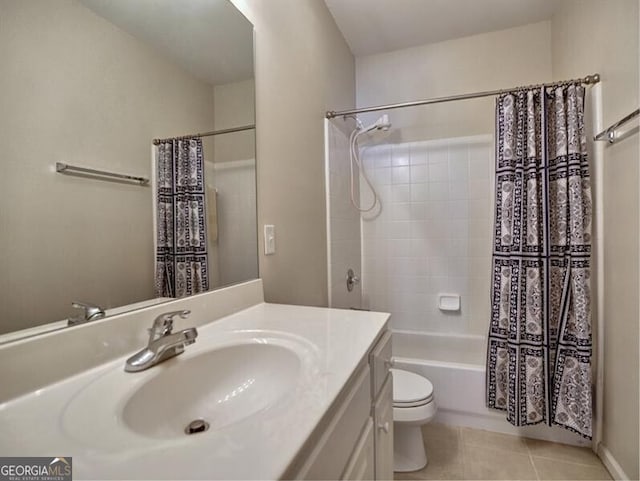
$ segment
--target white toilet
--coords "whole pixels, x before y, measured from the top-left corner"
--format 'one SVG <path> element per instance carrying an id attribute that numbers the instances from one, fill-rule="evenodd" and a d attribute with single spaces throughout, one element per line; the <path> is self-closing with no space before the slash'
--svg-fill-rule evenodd
<path id="1" fill-rule="evenodd" d="M 400 369 L 391 369 L 393 377 L 393 408 L 394 430 L 394 472 L 407 472 L 420 470 L 426 466 L 427 460 L 422 434 L 421 426 L 427 423 L 435 416 L 437 408 L 433 396 L 433 386 L 430 381 L 422 376 Z"/>

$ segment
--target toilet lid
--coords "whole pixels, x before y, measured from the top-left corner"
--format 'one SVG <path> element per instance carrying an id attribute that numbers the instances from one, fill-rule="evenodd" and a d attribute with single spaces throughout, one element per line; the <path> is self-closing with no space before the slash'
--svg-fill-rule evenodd
<path id="1" fill-rule="evenodd" d="M 422 376 L 404 370 L 396 369 L 391 369 L 393 377 L 393 401 L 395 405 L 408 404 L 414 404 L 418 403 L 423 404 L 430 401 L 433 395 L 433 386 L 431 382 Z"/>

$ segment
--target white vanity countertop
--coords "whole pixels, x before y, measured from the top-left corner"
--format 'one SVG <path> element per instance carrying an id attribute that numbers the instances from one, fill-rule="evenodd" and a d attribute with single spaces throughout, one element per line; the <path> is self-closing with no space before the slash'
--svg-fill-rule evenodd
<path id="1" fill-rule="evenodd" d="M 0 456 L 73 456 L 73 479 L 277 479 L 283 474 L 375 341 L 389 318 L 389 314 L 368 312 L 270 304 L 263 303 L 199 327 L 199 339 L 181 355 L 141 373 L 124 373 L 126 356 L 0 405 Z M 273 405 L 234 424 L 194 435 L 169 438 L 144 436 L 128 428 L 119 414 L 123 406 L 142 385 L 159 374 L 218 346 L 228 345 L 240 336 L 268 344 L 268 338 L 280 335 L 304 347 L 304 365 L 298 376 L 296 390 Z"/>

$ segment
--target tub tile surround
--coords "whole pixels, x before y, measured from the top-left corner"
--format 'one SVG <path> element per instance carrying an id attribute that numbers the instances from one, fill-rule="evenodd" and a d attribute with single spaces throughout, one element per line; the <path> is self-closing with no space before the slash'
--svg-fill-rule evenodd
<path id="1" fill-rule="evenodd" d="M 161 313 L 173 308 L 191 308 L 193 319 L 190 324 L 199 327 L 199 340 L 182 355 L 142 373 L 130 374 L 123 371 L 125 358 L 147 341 L 124 343 L 117 346 L 122 352 L 105 362 L 104 354 L 88 361 L 81 356 L 86 353 L 72 349 L 73 361 L 81 367 L 74 373 L 55 377 L 49 372 L 48 382 L 34 388 L 34 382 L 22 384 L 22 396 L 0 402 L 0 421 L 4 435 L 0 435 L 0 451 L 9 456 L 48 455 L 52 449 L 74 455 L 74 475 L 86 479 L 233 479 L 277 479 L 282 475 L 326 414 L 387 325 L 389 314 L 299 306 L 268 304 L 261 301 L 261 282 L 256 281 L 231 288 L 222 296 L 218 290 L 202 297 L 214 297 L 218 302 L 208 303 L 195 297 L 161 306 Z M 253 331 L 273 333 L 304 345 L 304 358 L 295 394 L 274 405 L 262 422 L 242 421 L 231 429 L 212 430 L 200 438 L 150 439 L 126 429 L 121 421 L 113 423 L 113 415 L 91 402 L 91 411 L 74 414 L 67 409 L 75 399 L 93 399 L 86 389 L 102 379 L 112 383 L 101 389 L 123 385 L 122 391 L 109 396 L 116 411 L 139 385 L 163 370 L 219 346 L 225 346 L 237 336 L 259 336 Z M 107 333 L 120 338 L 127 338 L 131 331 L 144 327 L 144 334 L 156 311 L 146 309 L 145 313 L 130 313 L 125 319 L 138 327 L 118 331 L 116 321 L 113 328 L 86 327 L 81 337 L 88 343 Z M 78 416 L 94 418 L 94 430 L 79 435 L 76 431 L 86 423 L 77 420 L 69 424 L 68 420 Z M 47 341 L 44 337 L 10 346 L 15 355 L 29 343 L 42 345 Z M 224 310 L 234 311 L 209 322 Z M 113 338 L 102 338 L 114 349 Z M 50 365 L 65 363 L 59 356 Z M 33 424 L 39 429 L 23 429 Z M 251 463 L 241 462 L 248 457 L 252 459 Z M 23 370 L 18 374 L 27 377 L 28 373 Z M 71 342 L 69 333 L 62 337 Z M 30 368 L 37 369 L 32 361 Z"/>
<path id="2" fill-rule="evenodd" d="M 485 335 L 489 307 L 491 236 L 493 219 L 491 166 L 493 161 L 493 135 L 474 136 L 411 142 L 390 143 L 384 139 L 362 149 L 363 163 L 381 199 L 382 208 L 378 215 L 364 215 L 362 219 L 364 299 L 370 309 L 392 312 L 392 326 L 397 330 Z M 461 310 L 457 312 L 440 311 L 437 306 L 439 293 L 461 294 Z M 370 192 L 361 185 L 363 203 L 369 200 Z"/>
<path id="3" fill-rule="evenodd" d="M 348 268 L 352 268 L 356 276 L 361 277 L 361 230 L 359 213 L 351 204 L 350 198 L 349 137 L 348 126 L 351 122 L 325 120 L 326 138 L 327 145 L 325 150 L 326 154 L 325 160 L 327 196 L 327 210 L 330 214 L 327 221 L 328 240 L 329 300 L 329 306 L 337 308 L 361 308 L 361 284 L 356 284 L 351 292 L 347 290 L 345 281 Z M 359 197 L 359 186 L 356 181 L 355 190 L 355 197 Z"/>
<path id="4" fill-rule="evenodd" d="M 423 426 L 424 443 L 430 463 L 423 470 L 411 473 L 396 473 L 394 478 L 408 480 L 454 479 L 458 480 L 471 479 L 504 480 L 516 479 L 545 480 L 609 480 L 611 477 L 596 455 L 589 449 L 509 435 L 436 423 Z"/>

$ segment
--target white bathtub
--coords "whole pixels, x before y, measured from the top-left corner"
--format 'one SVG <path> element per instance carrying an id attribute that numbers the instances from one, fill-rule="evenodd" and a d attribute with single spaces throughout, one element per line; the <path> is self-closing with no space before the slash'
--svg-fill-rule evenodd
<path id="1" fill-rule="evenodd" d="M 463 426 L 497 432 L 582 446 L 590 446 L 590 442 L 573 433 L 558 427 L 539 425 L 521 428 L 514 427 L 506 421 L 504 413 L 487 409 L 485 403 L 485 375 L 486 341 L 484 336 L 443 334 L 406 331 L 393 331 L 393 349 L 394 367 L 407 370 L 421 375 L 429 379 L 434 387 L 434 395 L 439 410 L 434 421 L 454 425 Z"/>

